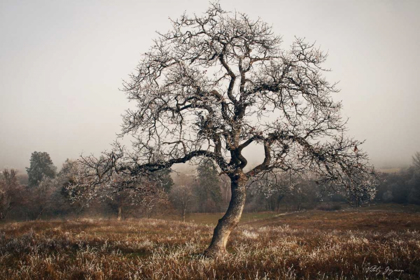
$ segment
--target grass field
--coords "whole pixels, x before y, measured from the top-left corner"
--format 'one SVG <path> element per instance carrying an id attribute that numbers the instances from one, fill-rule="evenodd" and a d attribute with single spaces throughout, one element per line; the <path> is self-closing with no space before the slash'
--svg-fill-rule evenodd
<path id="1" fill-rule="evenodd" d="M 9 223 L 0 225 L 0 279 L 420 279 L 420 213 L 416 207 L 379 206 L 360 209 L 329 212 L 317 210 L 293 213 L 253 213 L 245 214 L 240 226 L 233 232 L 228 247 L 230 254 L 216 259 L 204 258 L 201 254 L 209 243 L 215 222 L 219 219 L 219 214 L 190 214 L 190 222 L 168 221 L 156 219 L 127 220 L 120 222 L 113 220 L 97 220 L 45 221 Z"/>

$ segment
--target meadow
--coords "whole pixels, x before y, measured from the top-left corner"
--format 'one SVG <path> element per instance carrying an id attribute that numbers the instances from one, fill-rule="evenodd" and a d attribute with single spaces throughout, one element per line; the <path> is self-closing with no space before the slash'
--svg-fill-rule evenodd
<path id="1" fill-rule="evenodd" d="M 113 219 L 84 219 L 20 222 L 5 223 L 0 225 L 0 279 L 420 279 L 420 213 L 418 207 L 391 206 L 387 207 L 371 207 L 333 211 L 312 210 L 303 212 L 283 213 L 266 212 L 262 213 L 246 213 L 237 229 L 232 233 L 228 247 L 229 254 L 214 259 L 206 258 L 201 254 L 209 243 L 215 223 L 221 214 L 191 214 L 186 222 L 164 219 L 142 219 L 117 221 Z"/>

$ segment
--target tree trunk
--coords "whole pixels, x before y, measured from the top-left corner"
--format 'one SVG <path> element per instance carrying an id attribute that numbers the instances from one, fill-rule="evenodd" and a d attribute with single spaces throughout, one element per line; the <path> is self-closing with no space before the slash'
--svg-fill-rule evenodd
<path id="1" fill-rule="evenodd" d="M 76 208 L 76 215 L 78 219 L 80 217 L 82 212 L 83 212 L 85 206 L 83 204 L 79 207 L 78 208 L 77 210 Z"/>
<path id="2" fill-rule="evenodd" d="M 186 216 L 186 211 L 185 207 L 183 207 L 182 212 L 182 221 L 185 222 Z"/>
<path id="3" fill-rule="evenodd" d="M 117 220 L 120 221 L 121 221 L 122 217 L 122 208 L 120 205 L 118 208 L 118 216 Z"/>
<path id="4" fill-rule="evenodd" d="M 41 217 L 45 209 L 45 207 L 43 207 L 39 213 L 36 218 L 37 221 L 40 220 Z"/>
<path id="5" fill-rule="evenodd" d="M 232 194 L 228 209 L 224 216 L 219 220 L 217 225 L 214 231 L 213 237 L 210 245 L 203 254 L 209 257 L 212 257 L 226 253 L 226 247 L 229 236 L 232 231 L 238 224 L 242 215 L 243 209 L 245 204 L 246 194 L 246 189 L 245 187 L 248 179 L 247 179 L 246 175 L 241 172 L 231 177 L 231 188 Z"/>

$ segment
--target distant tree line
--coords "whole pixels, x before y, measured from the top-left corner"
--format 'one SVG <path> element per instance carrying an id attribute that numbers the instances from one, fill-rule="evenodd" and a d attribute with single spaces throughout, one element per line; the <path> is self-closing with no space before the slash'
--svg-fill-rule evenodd
<path id="1" fill-rule="evenodd" d="M 349 190 L 347 192 L 332 192 L 324 185 L 319 183 L 308 175 L 306 178 L 302 178 L 288 177 L 286 173 L 270 181 L 259 179 L 254 186 L 248 187 L 248 203 L 246 207 L 247 211 L 273 211 L 296 210 L 317 208 L 323 210 L 337 210 L 345 203 L 354 206 L 358 206 L 369 203 L 384 203 L 415 204 L 420 205 L 420 154 L 418 151 L 413 157 L 412 166 L 393 173 L 377 172 L 378 179 L 378 183 L 376 187 L 376 193 L 373 195 L 358 189 L 356 193 Z"/>
<path id="2" fill-rule="evenodd" d="M 0 220 L 32 220 L 50 218 L 65 218 L 86 216 L 116 217 L 120 219 L 127 217 L 148 217 L 170 213 L 179 214 L 185 218 L 186 214 L 192 212 L 221 212 L 225 201 L 231 198 L 224 193 L 223 180 L 219 178 L 218 172 L 213 162 L 208 160 L 202 161 L 198 166 L 197 171 L 177 177 L 175 185 L 173 180 L 170 169 L 164 169 L 138 181 L 131 185 L 127 185 L 123 176 L 114 176 L 111 181 L 113 186 L 100 186 L 100 192 L 94 192 L 89 189 L 83 189 L 84 184 L 80 180 L 90 180 L 89 174 L 85 174 L 84 164 L 77 160 L 66 160 L 58 173 L 48 153 L 44 152 L 33 152 L 30 159 L 30 167 L 26 168 L 27 174 L 20 174 L 14 169 L 2 171 L 0 175 Z"/>
<path id="3" fill-rule="evenodd" d="M 154 178 L 143 179 L 130 186 L 125 185 L 124 178 L 117 176 L 111 180 L 114 185 L 111 189 L 101 185 L 100 195 L 80 187 L 79 180 L 89 180 L 80 162 L 75 160 L 66 160 L 58 172 L 47 152 L 33 152 L 27 174 L 20 174 L 14 169 L 5 169 L 0 174 L 0 220 L 30 220 L 52 218 L 68 218 L 86 216 L 115 217 L 119 219 L 131 217 L 148 217 L 171 214 L 185 220 L 189 213 L 197 212 L 206 213 L 226 211 L 231 196 L 229 178 L 219 171 L 212 160 L 204 159 L 199 162 L 196 169 L 191 168 L 189 172 L 180 173 L 165 169 L 154 174 Z M 367 203 L 381 203 L 420 204 L 420 153 L 415 153 L 412 166 L 395 173 L 378 173 L 379 178 L 375 196 L 370 193 L 331 192 L 331 186 L 326 186 L 309 175 L 297 177 L 288 173 L 267 173 L 254 179 L 247 187 L 248 200 L 245 206 L 245 211 L 297 211 L 305 209 L 338 210 L 346 203 L 357 206 Z"/>
<path id="4" fill-rule="evenodd" d="M 413 162 L 411 166 L 398 172 L 394 173 L 381 173 L 381 182 L 377 189 L 376 201 L 380 202 L 393 203 L 407 204 L 407 203 L 420 205 L 420 154 L 418 151 L 413 157 Z"/>

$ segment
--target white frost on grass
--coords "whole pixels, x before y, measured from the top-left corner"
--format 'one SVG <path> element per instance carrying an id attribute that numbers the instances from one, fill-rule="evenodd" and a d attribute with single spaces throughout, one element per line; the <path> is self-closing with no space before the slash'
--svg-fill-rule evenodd
<path id="1" fill-rule="evenodd" d="M 260 236 L 259 235 L 258 233 L 246 230 L 245 229 L 242 233 L 246 238 L 251 239 L 256 239 Z"/>

